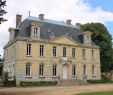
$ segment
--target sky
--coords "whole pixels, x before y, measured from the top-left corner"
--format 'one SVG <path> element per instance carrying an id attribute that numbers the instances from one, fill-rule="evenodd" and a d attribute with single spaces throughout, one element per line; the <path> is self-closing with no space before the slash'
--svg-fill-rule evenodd
<path id="1" fill-rule="evenodd" d="M 113 36 L 113 10 L 112 3 L 113 5 L 113 0 L 77 0 L 6 0 L 7 4 L 7 5 L 5 8 L 5 10 L 8 12 L 4 17 L 9 20 L 8 21 L 1 24 L 0 27 L 0 54 L 3 55 L 3 48 L 7 43 L 9 39 L 9 35 L 8 28 L 11 27 L 15 28 L 16 16 L 16 14 L 21 14 L 22 16 L 22 20 L 23 20 L 29 16 L 29 12 L 30 10 L 30 15 L 33 16 L 38 17 L 39 14 L 43 13 L 45 16 L 45 18 L 60 21 L 66 21 L 67 19 L 71 19 L 73 24 L 78 23 L 84 24 L 86 23 L 95 22 L 99 22 L 104 24 L 107 28 L 111 35 Z"/>

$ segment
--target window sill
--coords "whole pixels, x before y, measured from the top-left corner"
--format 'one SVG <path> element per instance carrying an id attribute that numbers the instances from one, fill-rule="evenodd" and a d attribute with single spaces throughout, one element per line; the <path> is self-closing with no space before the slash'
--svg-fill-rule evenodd
<path id="1" fill-rule="evenodd" d="M 45 56 L 38 56 L 41 58 L 45 58 Z"/>
<path id="2" fill-rule="evenodd" d="M 96 75 L 92 75 L 92 77 L 96 77 Z"/>
<path id="3" fill-rule="evenodd" d="M 45 76 L 39 76 L 39 78 L 45 78 Z"/>
<path id="4" fill-rule="evenodd" d="M 82 58 L 82 60 L 86 60 L 86 58 Z"/>
<path id="5" fill-rule="evenodd" d="M 77 75 L 74 76 L 73 74 L 72 78 L 77 78 Z"/>
<path id="6" fill-rule="evenodd" d="M 32 55 L 26 55 L 26 57 L 32 57 Z"/>
<path id="7" fill-rule="evenodd" d="M 58 76 L 52 76 L 52 78 L 58 78 Z"/>
<path id="8" fill-rule="evenodd" d="M 25 78 L 33 78 L 30 76 L 25 76 Z"/>
<path id="9" fill-rule="evenodd" d="M 92 58 L 91 57 L 91 61 L 94 61 L 96 59 Z"/>

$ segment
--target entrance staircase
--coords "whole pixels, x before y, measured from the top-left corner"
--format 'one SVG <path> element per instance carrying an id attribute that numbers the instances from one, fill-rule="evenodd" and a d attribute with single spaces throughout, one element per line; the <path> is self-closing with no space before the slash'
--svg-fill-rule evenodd
<path id="1" fill-rule="evenodd" d="M 69 86 L 80 85 L 84 85 L 88 84 L 87 81 L 88 80 L 84 80 L 72 79 L 60 79 L 62 80 L 58 80 L 58 85 L 61 86 Z"/>

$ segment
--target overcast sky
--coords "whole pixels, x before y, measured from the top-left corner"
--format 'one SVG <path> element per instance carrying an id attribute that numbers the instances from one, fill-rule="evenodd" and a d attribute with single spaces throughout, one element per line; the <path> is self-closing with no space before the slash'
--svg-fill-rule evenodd
<path id="1" fill-rule="evenodd" d="M 72 19 L 72 23 L 74 24 L 78 22 L 83 24 L 89 22 L 100 22 L 106 25 L 106 26 L 111 34 L 113 35 L 113 31 L 112 33 L 113 27 L 113 7 L 112 9 L 113 0 L 109 0 L 109 2 L 108 4 L 107 2 L 108 0 L 7 0 L 7 7 L 5 7 L 6 11 L 8 12 L 5 16 L 6 20 L 7 19 L 9 20 L 0 25 L 0 54 L 3 54 L 3 49 L 4 45 L 8 42 L 9 36 L 8 28 L 11 27 L 15 27 L 15 15 L 17 14 L 21 14 L 23 20 L 28 17 L 29 13 L 29 9 L 31 13 L 31 16 L 37 16 L 41 13 L 45 14 L 45 18 L 55 20 L 61 21 L 65 21 L 68 19 Z"/>

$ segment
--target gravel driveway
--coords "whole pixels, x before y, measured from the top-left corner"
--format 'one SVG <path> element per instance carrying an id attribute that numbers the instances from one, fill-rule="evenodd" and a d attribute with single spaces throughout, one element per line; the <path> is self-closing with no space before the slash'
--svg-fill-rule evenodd
<path id="1" fill-rule="evenodd" d="M 4 88 L 2 89 L 1 87 L 0 91 L 0 95 L 71 95 L 79 93 L 87 92 L 91 92 L 104 91 L 113 91 L 113 84 L 97 84 L 93 85 L 87 85 L 71 86 L 61 86 L 45 87 L 39 87 L 23 88 L 17 88 L 19 87 L 15 88 L 17 87 L 13 88 Z"/>

